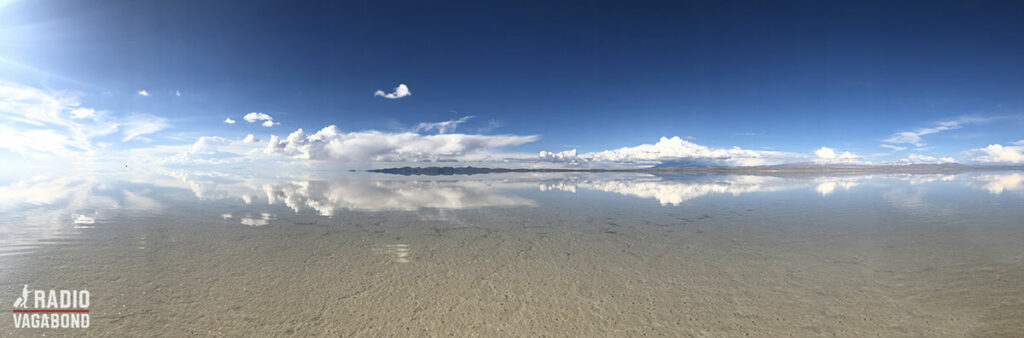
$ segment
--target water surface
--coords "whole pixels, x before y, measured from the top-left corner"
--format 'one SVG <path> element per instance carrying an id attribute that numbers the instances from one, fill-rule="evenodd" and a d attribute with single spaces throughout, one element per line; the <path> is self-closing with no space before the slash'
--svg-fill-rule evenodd
<path id="1" fill-rule="evenodd" d="M 1024 336 L 1024 192 L 1024 173 L 1010 171 L 948 175 L 801 175 L 781 176 L 702 174 L 506 174 L 436 177 L 352 173 L 263 176 L 215 172 L 127 170 L 119 175 L 57 175 L 18 180 L 0 188 L 0 291 L 12 302 L 24 284 L 46 288 L 88 289 L 92 295 L 92 327 L 85 331 L 36 330 L 46 334 L 140 335 L 157 330 L 167 334 L 367 335 L 594 336 L 614 335 L 727 336 L 834 335 L 855 336 Z M 6 319 L 0 328 L 8 336 L 18 333 Z"/>

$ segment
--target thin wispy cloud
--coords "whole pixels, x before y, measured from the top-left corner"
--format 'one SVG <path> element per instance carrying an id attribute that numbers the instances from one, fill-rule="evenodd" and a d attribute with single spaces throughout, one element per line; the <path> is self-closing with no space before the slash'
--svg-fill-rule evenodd
<path id="1" fill-rule="evenodd" d="M 95 119 L 96 115 L 95 110 L 90 108 L 76 108 L 71 110 L 70 114 L 72 119 L 87 119 L 85 118 Z"/>
<path id="2" fill-rule="evenodd" d="M 906 148 L 908 147 L 899 146 L 888 144 L 881 144 L 880 147 L 890 149 L 894 151 L 900 151 L 908 149 Z"/>
<path id="3" fill-rule="evenodd" d="M 407 85 L 403 84 L 399 84 L 391 93 L 387 93 L 382 90 L 377 90 L 374 94 L 374 96 L 382 97 L 390 99 L 397 99 L 405 97 L 412 95 Z"/>
<path id="4" fill-rule="evenodd" d="M 244 115 L 243 119 L 249 123 L 253 123 L 259 121 L 264 121 L 260 124 L 265 127 L 272 127 L 281 124 L 273 121 L 273 117 L 264 113 L 252 112 Z"/>
<path id="5" fill-rule="evenodd" d="M 145 90 L 140 90 L 139 92 L 138 90 L 138 95 L 146 97 L 147 97 L 151 95 Z"/>
<path id="6" fill-rule="evenodd" d="M 959 129 L 967 125 L 980 124 L 986 123 L 1005 118 L 1001 116 L 995 117 L 963 116 L 957 119 L 937 122 L 934 126 L 930 127 L 920 128 L 910 131 L 898 132 L 881 141 L 888 144 L 881 146 L 896 150 L 895 144 L 911 144 L 919 148 L 926 144 L 923 139 L 924 136 L 935 134 L 945 131 Z"/>
<path id="7" fill-rule="evenodd" d="M 175 95 L 178 97 L 182 96 L 182 92 L 181 94 L 180 90 L 176 90 Z"/>
<path id="8" fill-rule="evenodd" d="M 44 91 L 36 88 L 0 82 L 0 114 L 3 118 L 0 128 L 0 146 L 13 152 L 34 157 L 57 156 L 74 156 L 93 153 L 98 149 L 92 142 L 92 138 L 101 134 L 108 134 L 117 130 L 114 124 L 91 125 L 70 119 L 70 111 L 87 108 L 79 107 L 78 96 L 66 93 Z"/>
<path id="9" fill-rule="evenodd" d="M 155 133 L 171 126 L 165 118 L 163 118 L 148 114 L 137 114 L 127 117 L 121 124 L 124 136 L 121 142 L 127 142 L 140 136 Z"/>
<path id="10" fill-rule="evenodd" d="M 106 137 L 121 130 L 123 143 L 143 135 L 155 133 L 170 126 L 166 119 L 148 114 L 137 114 L 126 117 L 118 117 L 80 105 L 79 94 L 64 92 L 46 91 L 32 87 L 9 83 L 0 83 L 0 116 L 4 117 L 0 125 L 0 147 L 21 154 L 36 158 L 56 156 L 61 157 L 79 157 L 96 155 L 100 150 L 114 141 L 98 142 L 97 138 Z"/>
<path id="11" fill-rule="evenodd" d="M 445 121 L 441 122 L 423 122 L 419 124 L 412 130 L 418 132 L 422 131 L 424 132 L 428 132 L 432 130 L 436 130 L 440 134 L 444 134 L 455 131 L 459 124 L 465 123 L 474 116 L 464 116 L 464 117 L 454 120 Z"/>

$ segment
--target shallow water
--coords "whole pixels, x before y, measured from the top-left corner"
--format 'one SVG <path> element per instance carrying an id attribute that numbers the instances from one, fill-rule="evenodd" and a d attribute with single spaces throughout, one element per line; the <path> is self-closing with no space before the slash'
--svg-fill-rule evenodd
<path id="1" fill-rule="evenodd" d="M 157 331 L 167 335 L 321 335 L 636 336 L 641 334 L 679 336 L 818 336 L 1024 336 L 1024 173 L 1008 171 L 951 175 L 859 175 L 813 176 L 594 174 L 499 174 L 435 177 L 355 173 L 260 176 L 216 172 L 132 171 L 116 175 L 62 175 L 16 180 L 0 190 L 0 298 L 14 301 L 26 284 L 39 289 L 88 289 L 92 296 L 90 329 L 14 329 L 12 319 L 0 320 L 0 333 L 9 336 L 29 334 L 138 336 Z"/>

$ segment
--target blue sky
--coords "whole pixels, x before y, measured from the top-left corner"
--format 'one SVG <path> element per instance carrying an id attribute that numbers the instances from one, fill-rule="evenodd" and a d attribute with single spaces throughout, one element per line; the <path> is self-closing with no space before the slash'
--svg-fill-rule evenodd
<path id="1" fill-rule="evenodd" d="M 405 1 L 284 3 L 183 1 L 171 2 L 0 1 L 0 123 L 7 135 L 0 143 L 0 158 L 51 161 L 62 158 L 139 158 L 222 161 L 283 158 L 351 163 L 352 167 L 427 160 L 508 161 L 533 165 L 645 165 L 672 159 L 699 159 L 733 166 L 803 161 L 893 163 L 956 161 L 966 163 L 1024 163 L 1024 23 L 1021 2 L 724 2 L 444 2 Z M 242 119 L 252 111 L 273 116 L 271 128 Z M 395 99 L 374 95 L 378 89 L 391 93 L 401 83 L 413 94 Z M 33 139 L 78 133 L 45 147 Z M 36 108 L 49 105 L 51 118 L 28 117 Z M 95 111 L 88 117 L 72 118 L 75 108 Z M 423 123 L 451 121 L 443 131 Z M 319 136 L 311 136 L 330 124 L 337 127 Z M 304 133 L 286 141 L 300 127 Z"/>

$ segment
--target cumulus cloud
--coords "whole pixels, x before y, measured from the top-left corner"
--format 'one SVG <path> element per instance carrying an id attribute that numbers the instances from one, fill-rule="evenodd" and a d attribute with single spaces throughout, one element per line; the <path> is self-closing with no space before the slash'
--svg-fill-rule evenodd
<path id="1" fill-rule="evenodd" d="M 139 92 L 138 90 L 138 95 L 147 97 L 151 95 L 145 90 L 140 90 Z"/>
<path id="2" fill-rule="evenodd" d="M 750 166 L 780 164 L 790 160 L 805 158 L 801 155 L 774 151 L 759 151 L 743 149 L 738 147 L 726 148 L 712 148 L 696 144 L 677 136 L 671 138 L 663 137 L 655 144 L 643 144 L 636 146 L 596 152 L 577 154 L 573 150 L 554 153 L 550 152 L 542 152 L 538 158 L 543 161 L 587 163 L 606 163 L 651 165 L 669 161 L 686 161 L 712 165 L 741 166 Z"/>
<path id="3" fill-rule="evenodd" d="M 914 154 L 910 154 L 907 156 L 891 162 L 894 164 L 899 164 L 903 165 L 912 164 L 937 164 L 956 163 L 955 159 L 951 157 L 944 157 L 938 158 L 930 156 L 924 155 Z"/>
<path id="4" fill-rule="evenodd" d="M 863 157 L 846 151 L 838 154 L 834 149 L 823 146 L 813 152 L 816 157 L 814 162 L 819 163 L 859 163 L 859 160 Z"/>
<path id="5" fill-rule="evenodd" d="M 272 134 L 265 149 L 265 153 L 283 155 L 295 158 L 319 160 L 335 160 L 355 162 L 382 161 L 388 162 L 456 159 L 466 155 L 481 153 L 498 148 L 519 145 L 535 141 L 538 136 L 500 135 L 446 134 L 434 135 L 422 135 L 410 132 L 398 133 L 389 133 L 377 131 L 342 132 L 335 126 L 331 125 L 311 135 L 299 129 L 284 138 Z"/>
<path id="6" fill-rule="evenodd" d="M 542 161 L 555 162 L 575 162 L 578 156 L 576 149 L 572 149 L 559 152 L 554 152 L 542 151 L 539 153 L 539 157 Z"/>
<path id="7" fill-rule="evenodd" d="M 264 113 L 252 112 L 247 114 L 242 118 L 249 123 L 253 123 L 260 120 L 265 121 L 261 125 L 265 127 L 272 127 L 280 124 L 273 121 L 273 117 Z"/>
<path id="8" fill-rule="evenodd" d="M 244 139 L 243 142 L 246 143 L 257 143 L 261 142 L 261 140 L 257 138 L 252 134 L 248 134 Z"/>
<path id="9" fill-rule="evenodd" d="M 232 124 L 236 123 L 236 121 L 230 118 L 226 118 L 223 122 L 228 124 Z"/>
<path id="10" fill-rule="evenodd" d="M 397 99 L 405 97 L 411 95 L 408 87 L 404 84 L 399 84 L 394 90 L 394 91 L 390 93 L 386 93 L 382 90 L 378 90 L 373 94 L 376 96 L 382 97 L 390 99 Z"/>
<path id="11" fill-rule="evenodd" d="M 983 148 L 972 149 L 970 152 L 972 155 L 971 159 L 975 161 L 994 163 L 1008 163 L 1017 164 L 1024 163 L 1024 140 L 1012 143 L 1013 145 L 1004 146 L 1000 144 L 993 144 Z"/>
<path id="12" fill-rule="evenodd" d="M 437 130 L 439 134 L 445 134 L 449 132 L 454 132 L 458 125 L 466 122 L 474 116 L 464 116 L 464 117 L 454 120 L 445 121 L 441 122 L 423 122 L 418 124 L 414 129 L 414 131 L 425 131 Z"/>

